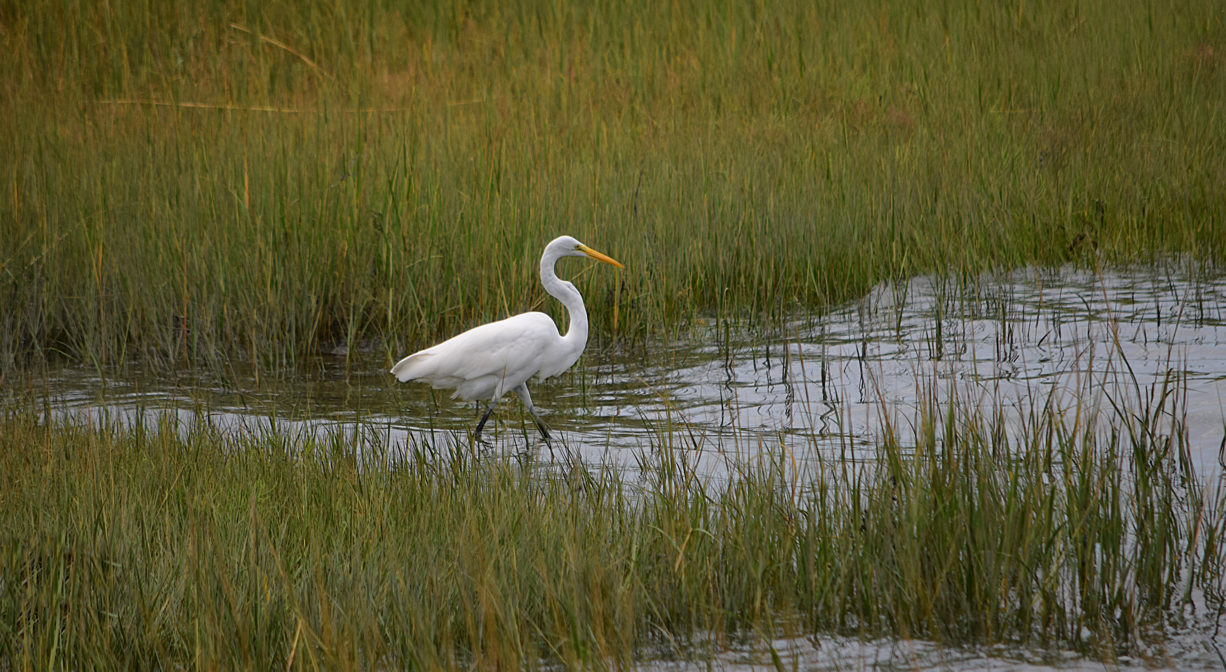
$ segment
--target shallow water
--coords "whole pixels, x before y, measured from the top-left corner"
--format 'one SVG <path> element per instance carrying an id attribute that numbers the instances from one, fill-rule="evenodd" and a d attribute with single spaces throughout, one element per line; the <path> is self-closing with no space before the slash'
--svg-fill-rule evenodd
<path id="1" fill-rule="evenodd" d="M 1145 269 L 1096 273 L 1086 270 L 1024 270 L 961 284 L 929 277 L 879 286 L 867 296 L 824 315 L 799 318 L 775 337 L 765 337 L 711 321 L 681 338 L 620 353 L 589 352 L 574 372 L 533 386 L 533 397 L 555 434 L 554 447 L 588 461 L 616 464 L 633 470 L 652 445 L 683 449 L 706 473 L 718 473 L 743 459 L 785 452 L 800 465 L 822 451 L 869 460 L 887 418 L 906 441 L 925 395 L 1002 410 L 1013 435 L 1021 431 L 1018 422 L 1033 405 L 1051 402 L 1066 408 L 1109 410 L 1112 401 L 1136 408 L 1174 375 L 1187 421 L 1191 454 L 1201 476 L 1214 479 L 1223 473 L 1221 452 L 1226 423 L 1226 277 L 1193 278 L 1182 272 Z M 391 446 L 464 444 L 479 414 L 475 404 L 456 401 L 421 384 L 398 384 L 386 371 L 389 362 L 337 357 L 313 359 L 309 372 L 295 374 L 271 387 L 237 375 L 227 382 L 205 375 L 103 377 L 82 369 L 63 369 L 45 380 L 46 406 L 53 414 L 121 419 L 172 412 L 186 422 L 203 415 L 225 427 L 256 430 L 276 416 L 279 426 L 322 431 L 363 429 Z M 548 453 L 514 395 L 506 396 L 485 431 L 496 449 Z"/>
<path id="2" fill-rule="evenodd" d="M 953 648 L 922 640 L 859 639 L 827 636 L 802 636 L 760 640 L 721 648 L 708 654 L 689 650 L 674 659 L 689 658 L 684 663 L 665 659 L 646 663 L 642 668 L 663 672 L 679 672 L 683 670 L 714 669 L 726 672 L 771 669 L 798 669 L 818 672 L 887 671 L 1014 672 L 1102 672 L 1108 670 L 1220 670 L 1226 664 L 1218 647 L 1208 636 L 1201 639 L 1190 638 L 1145 658 L 1122 658 L 1110 664 L 1089 660 L 1075 653 L 1056 650 L 1020 650 L 1014 647 Z"/>
<path id="3" fill-rule="evenodd" d="M 1047 403 L 1085 414 L 1096 408 L 1112 426 L 1112 402 L 1139 409 L 1172 378 L 1186 416 L 1189 452 L 1202 479 L 1216 482 L 1226 474 L 1221 456 L 1226 420 L 1226 277 L 1191 277 L 1187 272 L 1116 269 L 1102 274 L 1078 269 L 1026 270 L 961 283 L 927 277 L 886 285 L 825 315 L 798 318 L 778 336 L 766 337 L 714 321 L 699 325 L 685 337 L 622 352 L 589 352 L 575 372 L 533 387 L 534 398 L 556 435 L 554 447 L 589 462 L 612 463 L 632 471 L 663 445 L 715 477 L 747 459 L 786 456 L 799 472 L 820 452 L 870 462 L 887 418 L 906 440 L 925 395 L 1002 410 L 1008 433 L 1019 438 L 1027 411 Z M 42 380 L 44 409 L 53 415 L 126 421 L 173 414 L 186 425 L 202 417 L 234 431 L 258 431 L 272 424 L 308 432 L 361 431 L 375 436 L 379 446 L 465 446 L 479 410 L 419 384 L 398 384 L 386 372 L 389 362 L 322 357 L 272 388 L 236 374 L 226 381 L 207 375 L 101 377 L 84 369 L 62 369 Z M 789 639 L 723 649 L 704 659 L 720 670 L 772 666 L 771 646 L 785 666 L 821 669 L 1087 670 L 1105 667 L 1072 654 L 1025 650 L 961 651 L 926 642 L 860 641 L 826 637 Z M 1169 640 L 1152 660 L 1121 662 L 1121 668 L 1220 669 L 1226 634 L 1204 633 Z M 511 395 L 485 430 L 495 448 L 552 457 Z M 648 669 L 687 669 L 666 653 L 643 664 Z"/>

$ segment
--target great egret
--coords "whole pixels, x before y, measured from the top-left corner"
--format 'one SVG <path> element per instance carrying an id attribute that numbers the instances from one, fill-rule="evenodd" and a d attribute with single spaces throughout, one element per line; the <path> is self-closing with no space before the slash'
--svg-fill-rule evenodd
<path id="1" fill-rule="evenodd" d="M 437 389 L 454 389 L 453 396 L 466 400 L 489 400 L 488 408 L 475 427 L 474 438 L 478 439 L 499 398 L 510 389 L 516 393 L 533 417 L 544 439 L 549 441 L 549 434 L 533 403 L 526 383 L 533 376 L 543 380 L 566 371 L 578 360 L 586 344 L 588 333 L 588 320 L 582 297 L 572 283 L 558 279 L 554 269 L 557 259 L 567 256 L 586 256 L 622 268 L 622 264 L 568 236 L 560 236 L 546 246 L 540 261 L 540 277 L 544 289 L 563 304 L 568 311 L 570 325 L 566 335 L 561 335 L 552 318 L 541 312 L 527 312 L 470 329 L 444 342 L 402 358 L 390 371 L 400 381 L 422 380 Z"/>

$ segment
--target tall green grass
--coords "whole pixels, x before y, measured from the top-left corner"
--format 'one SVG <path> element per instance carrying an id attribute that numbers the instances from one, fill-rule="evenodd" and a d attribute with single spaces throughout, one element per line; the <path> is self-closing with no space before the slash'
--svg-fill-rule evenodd
<path id="1" fill-rule="evenodd" d="M 887 277 L 1105 257 L 1136 262 L 1174 253 L 1219 262 L 1224 250 L 1226 126 L 1220 123 L 1226 80 L 1226 20 L 1214 0 L 1138 4 L 910 3 L 600 3 L 590 7 L 552 1 L 399 3 L 91 2 L 5 2 L 0 7 L 0 148 L 9 160 L 0 172 L 0 355 L 5 367 L 58 356 L 102 365 L 137 360 L 163 365 L 243 359 L 271 371 L 340 344 L 398 355 L 467 326 L 536 305 L 557 310 L 538 287 L 535 262 L 548 239 L 567 231 L 628 264 L 621 274 L 603 268 L 580 278 L 600 342 L 654 335 L 701 314 L 776 316 L 849 298 Z"/>
<path id="2" fill-rule="evenodd" d="M 1183 421 L 1182 383 L 1175 378 L 1103 408 L 1038 398 L 1020 412 L 1021 430 L 1008 431 L 1008 417 L 934 387 L 911 418 L 901 418 L 880 438 L 876 460 L 864 463 L 853 445 L 797 467 L 790 457 L 801 445 L 763 446 L 762 460 L 739 463 L 723 481 L 700 475 L 694 452 L 713 449 L 667 428 L 642 456 L 643 478 L 597 467 L 541 464 L 526 457 L 470 457 L 466 443 L 442 454 L 427 444 L 389 447 L 370 429 L 322 437 L 274 429 L 258 434 L 228 434 L 206 425 L 153 424 L 86 426 L 11 410 L 0 427 L 0 665 L 16 668 L 286 667 L 302 669 L 630 667 L 649 655 L 690 658 L 743 638 L 834 633 L 865 637 L 923 638 L 955 646 L 1074 650 L 1095 659 L 1164 658 L 1171 643 L 1214 627 L 1226 600 L 1224 495 L 1194 473 Z"/>

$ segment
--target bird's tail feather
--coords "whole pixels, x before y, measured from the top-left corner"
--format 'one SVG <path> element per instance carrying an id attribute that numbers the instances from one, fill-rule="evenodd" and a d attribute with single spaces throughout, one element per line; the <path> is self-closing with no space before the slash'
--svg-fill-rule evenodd
<path id="1" fill-rule="evenodd" d="M 407 382 L 420 377 L 426 373 L 424 365 L 430 357 L 430 353 L 420 352 L 404 358 L 394 365 L 390 371 L 400 382 Z"/>

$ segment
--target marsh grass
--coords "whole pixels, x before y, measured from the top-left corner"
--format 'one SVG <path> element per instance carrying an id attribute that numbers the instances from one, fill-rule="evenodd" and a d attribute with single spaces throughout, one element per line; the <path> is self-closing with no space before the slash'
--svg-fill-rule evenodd
<path id="1" fill-rule="evenodd" d="M 0 353 L 5 369 L 59 357 L 105 366 L 127 361 L 219 367 L 238 358 L 272 373 L 339 345 L 383 352 L 388 360 L 478 322 L 539 305 L 557 311 L 538 286 L 535 262 L 548 239 L 567 231 L 627 263 L 627 271 L 565 269 L 586 293 L 598 343 L 632 343 L 705 314 L 771 320 L 859 295 L 883 279 L 927 272 L 962 273 L 1091 258 L 1142 261 L 1173 253 L 1214 262 L 1222 258 L 1226 135 L 1221 119 L 1226 33 L 1218 3 L 1207 0 L 1121 9 L 1109 2 L 1033 6 L 956 2 L 920 7 L 899 3 L 657 3 L 584 7 L 550 1 L 427 3 L 404 8 L 380 3 L 56 2 L 0 5 L 0 148 L 9 159 L 0 180 Z"/>
<path id="2" fill-rule="evenodd" d="M 919 638 L 956 646 L 1000 645 L 1076 651 L 1107 662 L 1119 656 L 1162 658 L 1169 642 L 1214 625 L 1224 605 L 1223 494 L 1194 472 L 1183 421 L 1182 380 L 1174 375 L 1150 388 L 1112 393 L 1106 405 L 1036 397 L 1012 426 L 1004 405 L 991 410 L 935 383 L 910 415 L 883 408 L 893 419 L 867 462 L 849 447 L 797 465 L 794 445 L 768 446 L 717 480 L 699 473 L 693 455 L 707 448 L 689 434 L 667 425 L 641 457 L 642 477 L 592 465 L 541 462 L 509 445 L 475 458 L 463 442 L 442 452 L 423 442 L 387 446 L 373 427 L 323 435 L 274 424 L 262 432 L 224 432 L 207 424 L 141 421 L 126 427 L 43 421 L 28 410 L 7 411 L 0 434 L 0 578 L 0 660 L 12 667 L 544 668 L 629 667 L 646 655 L 688 658 L 749 638 L 834 633 L 856 637 Z"/>

